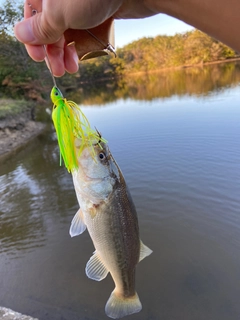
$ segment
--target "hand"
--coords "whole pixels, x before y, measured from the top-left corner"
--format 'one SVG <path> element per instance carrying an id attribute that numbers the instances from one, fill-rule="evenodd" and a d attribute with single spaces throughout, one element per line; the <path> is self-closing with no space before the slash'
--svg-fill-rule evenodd
<path id="1" fill-rule="evenodd" d="M 78 70 L 78 58 L 74 46 L 66 46 L 63 34 L 66 29 L 88 29 L 99 25 L 107 19 L 112 16 L 119 18 L 140 18 L 155 14 L 144 5 L 144 1 L 138 0 L 70 0 L 72 1 L 60 0 L 56 1 L 52 0 L 26 0 L 24 7 L 24 21 L 17 23 L 14 29 L 15 34 L 18 40 L 24 43 L 31 58 L 36 61 L 42 61 L 45 57 L 44 44 L 46 47 L 52 70 L 55 76 L 62 76 L 65 70 L 72 74 Z M 35 9 L 37 13 L 33 15 Z"/>

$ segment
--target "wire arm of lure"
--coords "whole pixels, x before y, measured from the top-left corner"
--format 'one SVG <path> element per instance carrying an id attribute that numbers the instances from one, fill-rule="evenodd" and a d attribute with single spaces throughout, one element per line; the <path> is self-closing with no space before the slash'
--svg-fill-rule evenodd
<path id="1" fill-rule="evenodd" d="M 109 43 L 107 43 L 107 45 L 104 43 L 89 30 L 87 28 L 86 31 L 87 32 L 97 41 L 101 44 L 103 45 L 105 51 L 106 50 L 107 50 L 113 53 L 116 58 L 116 52 L 114 47 Z"/>

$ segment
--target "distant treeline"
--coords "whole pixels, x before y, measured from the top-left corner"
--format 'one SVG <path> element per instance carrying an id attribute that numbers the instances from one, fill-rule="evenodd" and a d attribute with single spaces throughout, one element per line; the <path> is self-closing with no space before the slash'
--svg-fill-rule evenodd
<path id="1" fill-rule="evenodd" d="M 60 79 L 58 79 L 58 83 L 63 89 L 70 90 L 77 88 L 84 82 L 93 82 L 109 78 L 116 79 L 123 78 L 130 73 L 145 72 L 149 72 L 171 67 L 194 65 L 237 57 L 236 52 L 220 42 L 197 30 L 181 34 L 177 34 L 174 36 L 158 36 L 154 38 L 144 38 L 133 42 L 117 50 L 117 57 L 104 57 L 88 60 L 80 63 L 79 73 L 72 75 L 66 75 Z M 12 97 L 12 96 L 41 101 L 48 99 L 50 89 L 52 85 L 51 78 L 47 69 L 45 63 L 36 63 L 30 59 L 23 45 L 19 43 L 11 33 L 12 28 L 16 20 L 19 20 L 22 15 L 22 7 L 17 5 L 12 1 L 7 0 L 0 11 L 0 97 Z"/>
<path id="2" fill-rule="evenodd" d="M 197 30 L 195 30 L 181 34 L 177 34 L 174 36 L 157 36 L 154 38 L 143 38 L 137 41 L 135 41 L 117 50 L 117 58 L 106 59 L 106 58 L 90 60 L 85 62 L 80 65 L 80 71 L 81 79 L 85 80 L 94 78 L 96 76 L 101 77 L 120 75 L 139 72 L 149 72 L 159 70 L 166 68 L 182 66 L 189 66 L 233 58 L 238 56 L 236 52 L 224 44 Z"/>

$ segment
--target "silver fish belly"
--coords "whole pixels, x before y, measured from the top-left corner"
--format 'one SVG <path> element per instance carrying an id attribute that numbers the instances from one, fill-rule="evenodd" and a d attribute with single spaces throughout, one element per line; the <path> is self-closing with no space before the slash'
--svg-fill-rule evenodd
<path id="1" fill-rule="evenodd" d="M 112 318 L 117 319 L 133 313 L 139 312 L 143 308 L 135 290 L 135 270 L 137 263 L 153 252 L 141 242 L 139 235 L 139 231 L 137 215 L 135 207 L 121 171 L 115 161 L 106 145 L 95 146 L 96 159 L 93 159 L 86 147 L 78 160 L 79 162 L 79 169 L 73 173 L 73 180 L 80 208 L 73 219 L 70 229 L 70 235 L 73 236 L 80 234 L 87 228 L 96 250 L 86 265 L 86 273 L 89 278 L 99 281 L 105 278 L 109 271 L 115 284 L 115 288 L 106 304 L 105 311 L 108 316 Z"/>

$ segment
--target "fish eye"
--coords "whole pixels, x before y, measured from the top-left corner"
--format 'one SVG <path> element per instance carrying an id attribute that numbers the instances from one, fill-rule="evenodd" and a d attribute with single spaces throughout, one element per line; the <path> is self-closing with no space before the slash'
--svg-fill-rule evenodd
<path id="1" fill-rule="evenodd" d="M 56 90 L 55 95 L 58 96 L 58 92 Z"/>
<path id="2" fill-rule="evenodd" d="M 100 160 L 104 160 L 106 157 L 105 153 L 101 152 L 99 154 L 99 158 Z"/>

